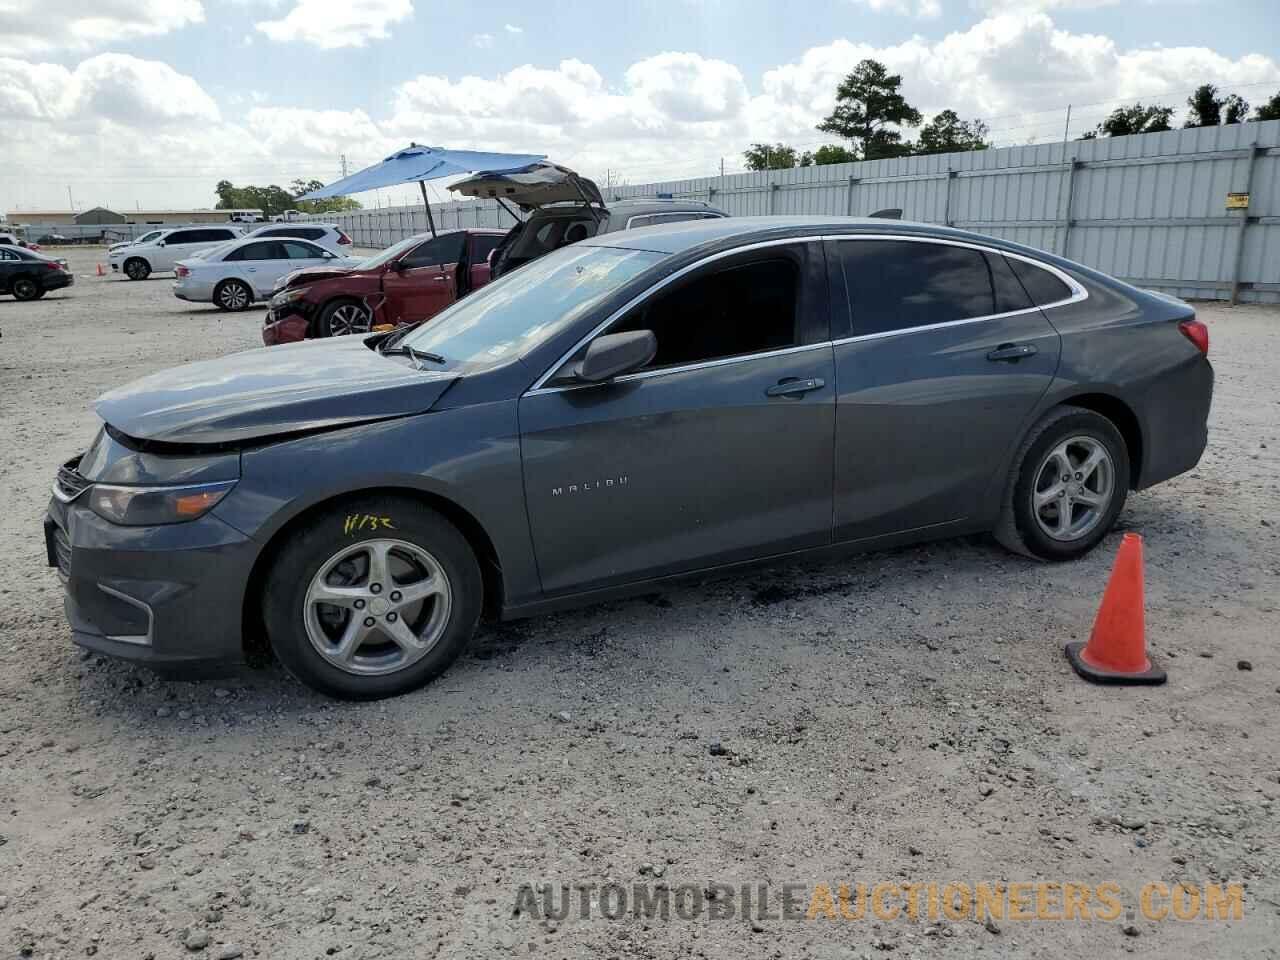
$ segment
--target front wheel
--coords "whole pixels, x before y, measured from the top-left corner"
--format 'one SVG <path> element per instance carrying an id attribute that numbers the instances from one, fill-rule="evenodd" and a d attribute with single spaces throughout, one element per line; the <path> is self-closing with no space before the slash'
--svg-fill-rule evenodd
<path id="1" fill-rule="evenodd" d="M 440 514 L 414 501 L 388 497 L 354 500 L 323 514 L 290 537 L 269 572 L 263 596 L 263 613 L 273 651 L 290 672 L 313 689 L 342 699 L 378 699 L 414 690 L 439 674 L 462 652 L 474 632 L 482 607 L 483 583 L 475 555 L 461 533 Z"/>
<path id="2" fill-rule="evenodd" d="M 241 311 L 247 309 L 253 300 L 252 292 L 246 284 L 238 280 L 227 280 L 220 284 L 214 292 L 214 301 L 219 308 L 225 311 Z"/>
<path id="3" fill-rule="evenodd" d="M 372 325 L 372 314 L 363 303 L 347 300 L 327 304 L 321 311 L 317 319 L 316 330 L 318 337 L 328 337 L 368 333 Z"/>
<path id="4" fill-rule="evenodd" d="M 144 280 L 150 275 L 151 271 L 150 265 L 147 261 L 140 258 L 130 258 L 124 265 L 124 271 L 127 277 L 131 280 L 139 281 Z"/>
<path id="5" fill-rule="evenodd" d="M 1126 501 L 1130 480 L 1130 463 L 1126 443 L 1113 422 L 1097 413 L 1080 407 L 1064 406 L 1053 409 L 1033 428 L 1015 458 L 1013 472 L 1008 482 L 1000 521 L 994 535 L 1010 550 L 1046 560 L 1068 560 L 1080 557 L 1096 546 L 1113 526 Z"/>

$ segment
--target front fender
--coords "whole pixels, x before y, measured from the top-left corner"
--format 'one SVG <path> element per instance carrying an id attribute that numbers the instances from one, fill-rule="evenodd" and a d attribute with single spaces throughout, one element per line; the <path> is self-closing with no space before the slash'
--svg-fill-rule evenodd
<path id="1" fill-rule="evenodd" d="M 331 501 L 364 491 L 396 489 L 442 498 L 474 519 L 491 541 L 503 572 L 504 606 L 530 601 L 541 594 L 526 515 L 515 399 L 405 417 L 300 437 L 242 451 L 241 482 L 215 509 L 216 516 L 255 540 L 264 550 L 290 523 Z"/>

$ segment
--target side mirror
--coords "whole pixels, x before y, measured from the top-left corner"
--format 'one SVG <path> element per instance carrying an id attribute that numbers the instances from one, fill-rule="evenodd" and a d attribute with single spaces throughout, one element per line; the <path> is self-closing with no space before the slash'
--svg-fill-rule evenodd
<path id="1" fill-rule="evenodd" d="M 159 247 L 165 247 L 166 245 L 164 240 L 159 240 L 156 245 Z"/>
<path id="2" fill-rule="evenodd" d="M 388 266 L 389 269 L 397 273 L 400 273 L 407 269 L 406 264 L 400 260 L 392 261 Z"/>
<path id="3" fill-rule="evenodd" d="M 656 338 L 652 331 L 642 330 L 607 335 L 596 338 L 591 344 L 575 372 L 576 379 L 590 383 L 599 383 L 641 368 L 653 360 L 657 349 Z"/>

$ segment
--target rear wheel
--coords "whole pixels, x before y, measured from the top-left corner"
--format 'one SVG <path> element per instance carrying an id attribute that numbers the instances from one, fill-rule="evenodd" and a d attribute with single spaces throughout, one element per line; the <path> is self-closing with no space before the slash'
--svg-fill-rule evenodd
<path id="1" fill-rule="evenodd" d="M 1126 501 L 1130 480 L 1128 450 L 1120 432 L 1110 420 L 1085 408 L 1063 406 L 1054 409 L 1033 428 L 1017 454 L 1007 488 L 1000 522 L 994 534 L 1010 550 L 1046 560 L 1072 560 L 1090 551 L 1113 526 Z"/>
<path id="2" fill-rule="evenodd" d="M 442 516 L 415 501 L 389 497 L 373 497 L 347 503 L 321 516 L 290 537 L 270 570 L 263 596 L 263 613 L 271 644 L 281 662 L 302 682 L 323 693 L 346 699 L 379 699 L 413 690 L 441 673 L 463 650 L 473 633 L 482 608 L 482 579 L 476 558 L 464 537 Z"/>
<path id="3" fill-rule="evenodd" d="M 214 292 L 214 302 L 220 309 L 228 311 L 240 311 L 248 308 L 253 300 L 252 292 L 248 286 L 241 281 L 232 279 L 224 281 L 218 285 Z"/>
<path id="4" fill-rule="evenodd" d="M 137 281 L 144 280 L 150 275 L 151 271 L 150 265 L 146 260 L 139 258 L 131 258 L 124 263 L 124 272 L 129 279 Z"/>
<path id="5" fill-rule="evenodd" d="M 11 289 L 16 300 L 27 301 L 38 299 L 44 292 L 36 281 L 28 277 L 21 277 L 13 281 Z"/>
<path id="6" fill-rule="evenodd" d="M 368 333 L 372 325 L 372 315 L 368 308 L 362 303 L 352 300 L 342 300 L 329 303 L 321 310 L 316 323 L 317 334 L 321 337 L 327 337 Z"/>

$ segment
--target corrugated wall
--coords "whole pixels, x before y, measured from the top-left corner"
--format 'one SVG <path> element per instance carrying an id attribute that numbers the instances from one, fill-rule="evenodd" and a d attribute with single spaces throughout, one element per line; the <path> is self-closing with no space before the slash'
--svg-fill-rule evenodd
<path id="1" fill-rule="evenodd" d="M 902 208 L 904 218 L 950 225 L 1046 249 L 1138 284 L 1189 298 L 1229 299 L 1236 283 L 1240 300 L 1280 303 L 1280 120 L 1126 137 L 1027 146 L 623 186 L 608 190 L 606 200 L 669 194 L 709 201 L 733 215 L 865 215 L 884 208 Z M 421 206 L 317 217 L 338 222 L 362 246 L 381 247 L 428 228 Z M 510 225 L 514 220 L 494 203 L 469 201 L 432 206 L 438 228 Z M 1227 193 L 1248 191 L 1252 196 L 1248 210 L 1227 210 Z"/>

